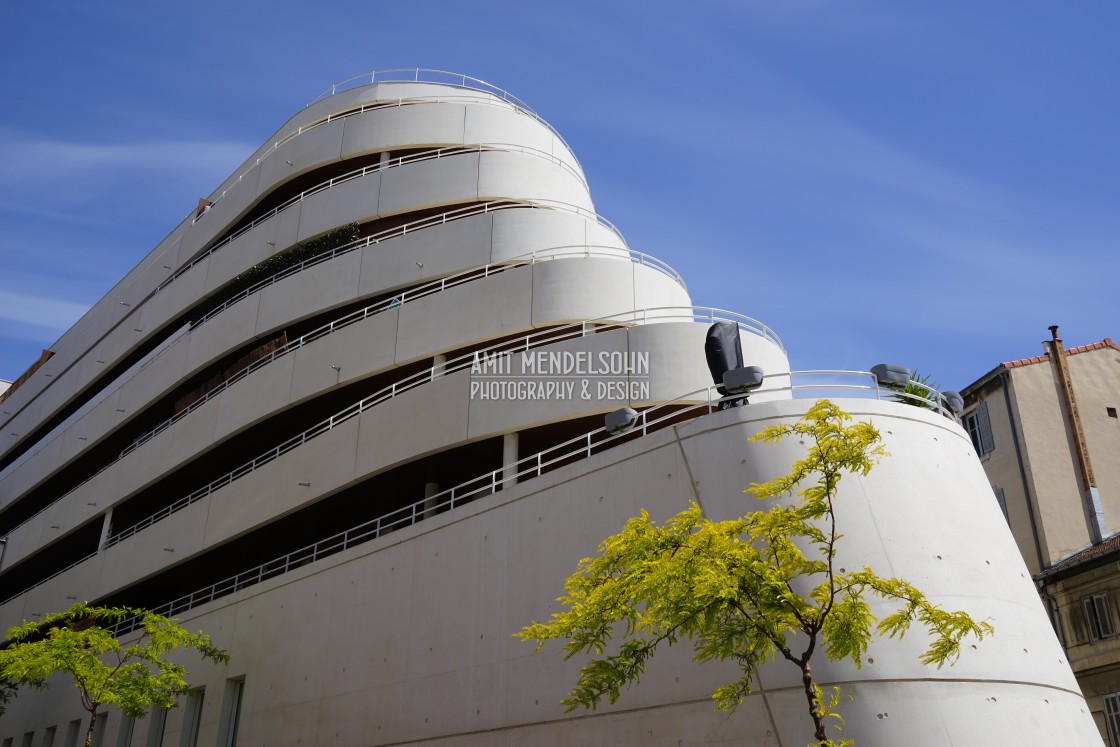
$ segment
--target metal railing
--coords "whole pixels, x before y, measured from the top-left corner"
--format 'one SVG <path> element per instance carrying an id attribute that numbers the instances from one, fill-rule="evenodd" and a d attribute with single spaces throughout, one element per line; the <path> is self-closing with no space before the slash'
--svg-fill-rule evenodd
<path id="1" fill-rule="evenodd" d="M 741 329 L 781 345 L 780 341 L 769 328 L 754 319 L 722 310 L 703 307 L 662 307 L 624 312 L 594 320 L 584 321 L 536 332 L 473 352 L 413 374 L 358 401 L 308 429 L 290 438 L 253 459 L 131 526 L 111 535 L 104 546 L 111 546 L 143 530 L 202 499 L 311 440 L 339 426 L 375 406 L 442 376 L 470 368 L 482 356 L 519 352 L 568 340 L 581 338 L 596 333 L 649 322 L 685 321 L 709 323 L 726 320 L 737 323 Z"/>
<path id="2" fill-rule="evenodd" d="M 226 188 L 210 197 L 211 206 L 218 202 L 254 168 L 288 141 L 324 124 L 378 109 L 425 103 L 451 103 L 462 101 L 491 105 L 499 103 L 530 117 L 542 125 L 564 145 L 582 176 L 582 169 L 572 149 L 556 129 L 522 101 L 502 89 L 470 76 L 444 71 L 419 68 L 376 71 L 350 78 L 327 89 L 304 108 L 308 107 L 338 92 L 378 82 L 418 82 L 435 83 L 468 91 L 478 91 L 486 96 L 419 96 L 378 101 L 337 112 L 299 127 L 278 139 Z M 190 215 L 186 218 L 193 224 L 205 216 L 206 212 Z"/>
<path id="3" fill-rule="evenodd" d="M 383 163 L 373 164 L 354 170 L 320 183 L 287 200 L 220 240 L 174 273 L 166 280 L 155 288 L 155 292 L 162 290 L 198 264 L 256 227 L 264 223 L 290 207 L 337 185 L 371 174 L 414 163 L 485 152 L 519 153 L 549 161 L 564 168 L 586 185 L 585 177 L 551 154 L 537 149 L 514 144 L 488 143 L 470 147 L 456 146 L 446 147 L 391 159 Z"/>
<path id="4" fill-rule="evenodd" d="M 159 423 L 136 439 L 119 454 L 122 458 L 248 375 L 307 344 L 360 321 L 419 299 L 480 278 L 489 277 L 514 268 L 557 259 L 580 257 L 609 257 L 621 259 L 627 255 L 631 262 L 656 269 L 674 279 L 684 288 L 684 281 L 675 270 L 662 261 L 640 252 L 601 245 L 583 245 L 580 251 L 571 251 L 578 248 L 574 245 L 539 251 L 503 262 L 489 264 L 440 279 L 408 290 L 335 319 L 281 346 L 266 356 L 244 367 L 213 387 L 173 416 Z"/>
<path id="5" fill-rule="evenodd" d="M 242 300 L 284 279 L 311 267 L 357 250 L 430 227 L 484 214 L 510 209 L 558 209 L 576 214 L 586 218 L 594 218 L 600 224 L 612 231 L 625 243 L 617 229 L 610 222 L 594 213 L 578 206 L 555 202 L 512 203 L 508 201 L 493 201 L 461 208 L 418 220 L 368 236 L 320 253 L 264 279 L 235 295 L 190 324 L 193 330 Z"/>
<path id="6" fill-rule="evenodd" d="M 380 82 L 418 82 L 431 83 L 469 90 L 479 91 L 501 99 L 544 126 L 563 143 L 568 152 L 575 158 L 574 152 L 556 129 L 540 115 L 523 101 L 505 90 L 480 79 L 455 72 L 424 68 L 404 68 L 373 71 L 357 75 L 335 84 L 326 89 L 305 106 L 305 109 L 339 92 Z"/>
<path id="7" fill-rule="evenodd" d="M 307 333 L 243 368 L 188 405 L 184 410 L 161 422 L 140 436 L 119 453 L 118 457 L 105 465 L 12 529 L 12 533 L 101 474 L 127 455 L 256 370 L 307 344 L 353 324 L 385 311 L 482 277 L 492 276 L 510 269 L 549 260 L 578 257 L 608 257 L 620 259 L 628 258 L 632 263 L 652 268 L 672 278 L 687 290 L 682 277 L 670 265 L 650 255 L 632 250 L 603 245 L 570 245 L 539 250 L 501 262 L 478 266 L 402 292 L 392 297 L 342 316 Z"/>
<path id="8" fill-rule="evenodd" d="M 303 548 L 175 600 L 153 610 L 159 614 L 169 615 L 186 610 L 335 553 L 495 492 L 507 484 L 542 475 L 546 469 L 596 454 L 606 445 L 637 435 L 643 436 L 677 422 L 712 413 L 723 398 L 713 384 L 643 410 L 631 428 L 624 433 L 609 434 L 604 427 L 596 429 L 503 467 L 486 473 L 429 497 L 397 509 Z M 775 374 L 772 378 L 789 378 L 789 385 L 761 388 L 756 394 L 790 393 L 791 398 L 815 398 L 814 391 L 842 391 L 847 396 L 901 402 L 899 388 L 881 386 L 870 372 L 839 370 L 813 370 Z M 946 417 L 959 425 L 960 421 L 939 391 L 921 382 L 910 381 L 929 396 L 917 405 Z M 0 603 L 5 604 L 70 570 L 98 554 L 99 550 L 12 596 Z M 135 629 L 126 627 L 122 633 Z"/>
<path id="9" fill-rule="evenodd" d="M 376 109 L 428 103 L 436 104 L 463 101 L 493 105 L 496 101 L 532 118 L 543 126 L 561 142 L 569 153 L 582 180 L 586 184 L 582 168 L 574 152 L 560 133 L 550 124 L 523 102 L 502 89 L 470 76 L 444 71 L 420 68 L 372 71 L 331 86 L 305 107 L 310 106 L 329 94 L 366 84 L 377 82 L 434 82 L 489 94 L 483 97 L 459 96 L 418 96 L 378 102 L 331 115 L 307 125 L 303 125 L 277 140 L 219 194 L 213 192 L 208 198 L 210 204 L 200 214 L 193 210 L 178 224 L 190 221 L 191 226 L 207 214 L 209 210 L 266 158 L 290 140 L 320 125 Z M 167 280 L 152 293 L 167 285 Z M 152 294 L 148 293 L 142 301 L 148 300 Z"/>

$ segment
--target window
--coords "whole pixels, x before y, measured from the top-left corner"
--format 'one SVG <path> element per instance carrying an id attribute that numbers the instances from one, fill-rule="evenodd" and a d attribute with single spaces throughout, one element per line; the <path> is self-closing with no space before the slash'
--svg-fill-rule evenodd
<path id="1" fill-rule="evenodd" d="M 135 718 L 123 714 L 119 729 L 117 741 L 117 747 L 130 747 L 135 726 Z"/>
<path id="2" fill-rule="evenodd" d="M 986 455 L 994 449 L 994 445 L 986 402 L 980 402 L 971 412 L 965 415 L 965 427 L 969 434 L 978 456 Z"/>
<path id="3" fill-rule="evenodd" d="M 235 747 L 238 735 L 239 723 L 245 684 L 244 679 L 232 679 L 227 681 L 222 711 L 219 745 L 223 747 Z"/>
<path id="4" fill-rule="evenodd" d="M 1106 594 L 1095 594 L 1083 600 L 1091 640 L 1095 641 L 1114 636 L 1115 632 Z"/>
<path id="5" fill-rule="evenodd" d="M 108 714 L 103 712 L 103 713 L 98 714 L 94 723 L 93 738 L 93 745 L 96 747 L 103 747 L 104 743 L 103 737 L 105 732 Z"/>
<path id="6" fill-rule="evenodd" d="M 65 747 L 77 747 L 81 728 L 81 720 L 74 720 L 69 722 L 67 729 L 65 741 Z"/>
<path id="7" fill-rule="evenodd" d="M 197 747 L 205 692 L 203 687 L 190 692 L 187 697 L 180 747 Z"/>
<path id="8" fill-rule="evenodd" d="M 54 743 L 57 727 L 51 726 L 45 730 L 42 747 L 54 747 Z"/>
<path id="9" fill-rule="evenodd" d="M 34 740 L 34 731 L 24 733 L 22 739 L 21 743 L 21 747 L 31 747 Z"/>
<path id="10" fill-rule="evenodd" d="M 1109 694 L 1104 697 L 1105 715 L 1107 724 L 1110 743 L 1113 747 L 1120 747 L 1120 693 Z"/>
<path id="11" fill-rule="evenodd" d="M 149 714 L 150 725 L 146 741 L 146 747 L 161 747 L 166 726 L 167 710 L 158 706 L 154 706 Z"/>

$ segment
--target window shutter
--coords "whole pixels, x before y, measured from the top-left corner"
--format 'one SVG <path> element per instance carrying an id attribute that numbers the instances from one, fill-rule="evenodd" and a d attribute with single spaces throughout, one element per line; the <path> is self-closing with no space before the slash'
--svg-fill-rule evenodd
<path id="1" fill-rule="evenodd" d="M 1101 639 L 1101 634 L 1099 621 L 1096 615 L 1096 610 L 1091 597 L 1083 600 L 1083 605 L 1085 610 L 1085 614 L 1090 640 L 1095 641 Z"/>
<path id="2" fill-rule="evenodd" d="M 1005 498 L 1004 489 L 997 487 L 993 487 L 993 491 L 998 504 L 1005 518 L 1009 522 L 1009 516 Z"/>
<path id="3" fill-rule="evenodd" d="M 1096 608 L 1098 622 L 1101 634 L 1100 637 L 1105 638 L 1113 636 L 1115 632 L 1106 595 L 1101 594 L 1091 597 Z"/>
<path id="4" fill-rule="evenodd" d="M 1120 745 L 1120 693 L 1114 693 L 1105 696 L 1104 700 L 1106 717 L 1110 739 L 1110 744 L 1114 746 Z"/>
<path id="5" fill-rule="evenodd" d="M 979 402 L 975 411 L 977 422 L 980 432 L 982 444 L 982 455 L 991 452 L 994 448 L 994 444 L 986 402 Z"/>
<path id="6" fill-rule="evenodd" d="M 1075 643 L 1086 643 L 1089 639 L 1086 624 L 1086 616 L 1082 607 L 1076 604 L 1072 604 L 1068 607 L 1069 627 Z"/>

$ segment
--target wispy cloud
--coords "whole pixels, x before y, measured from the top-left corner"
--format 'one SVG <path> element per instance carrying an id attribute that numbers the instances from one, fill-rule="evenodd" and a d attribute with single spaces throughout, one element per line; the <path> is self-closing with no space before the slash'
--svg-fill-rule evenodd
<path id="1" fill-rule="evenodd" d="M 89 144 L 28 137 L 17 132 L 0 131 L 0 187 L 51 184 L 72 184 L 85 177 L 94 176 L 100 180 L 121 172 L 162 171 L 175 174 L 180 178 L 200 174 L 209 175 L 216 171 L 230 171 L 252 152 L 252 146 L 234 141 L 206 141 L 170 140 L 125 144 Z"/>
<path id="2" fill-rule="evenodd" d="M 44 330 L 63 331 L 70 327 L 89 309 L 87 305 L 61 299 L 0 291 L 0 321 Z M 6 334 L 11 330 L 5 329 Z"/>

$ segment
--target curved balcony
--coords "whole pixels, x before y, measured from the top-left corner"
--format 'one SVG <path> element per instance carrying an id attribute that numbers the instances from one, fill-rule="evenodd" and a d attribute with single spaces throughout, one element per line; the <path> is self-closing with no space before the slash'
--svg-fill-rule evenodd
<path id="1" fill-rule="evenodd" d="M 600 453 L 612 447 L 715 412 L 722 398 L 713 384 L 641 410 L 635 423 L 623 433 L 612 433 L 602 426 L 495 470 L 491 470 L 420 501 L 416 501 L 318 541 L 306 547 L 258 565 L 154 609 L 158 614 L 175 615 L 239 590 L 455 508 L 564 466 Z M 873 400 L 901 405 L 900 414 L 925 412 L 947 419 L 959 430 L 959 420 L 941 392 L 920 381 L 909 381 L 912 395 L 901 395 L 898 388 L 881 385 L 873 373 L 859 371 L 815 370 L 784 373 L 779 384 L 757 392 L 774 398 L 815 399 L 823 397 Z M 104 548 L 0 602 L 0 608 L 92 559 L 105 550 L 223 487 L 359 414 L 363 405 L 367 408 L 432 379 L 434 369 L 403 384 L 400 390 L 391 389 L 341 411 L 310 431 L 287 441 L 219 481 L 191 494 L 159 514 L 110 538 Z M 740 329 L 760 336 L 767 330 L 745 317 Z M 713 308 L 707 320 L 699 312 L 696 321 L 723 321 Z M 460 361 L 451 361 L 447 366 L 456 370 L 463 368 Z M 911 401 L 918 406 L 912 412 L 906 402 Z M 126 622 L 119 632 L 131 630 Z"/>

